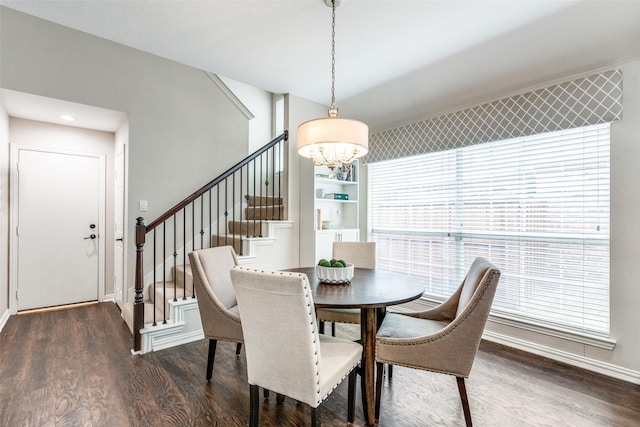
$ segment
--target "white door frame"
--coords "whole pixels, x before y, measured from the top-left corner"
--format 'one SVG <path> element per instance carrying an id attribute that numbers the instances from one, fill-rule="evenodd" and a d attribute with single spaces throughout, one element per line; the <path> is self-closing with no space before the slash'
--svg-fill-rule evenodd
<path id="1" fill-rule="evenodd" d="M 9 249 L 10 253 L 9 278 L 9 308 L 10 314 L 16 314 L 18 310 L 17 292 L 18 242 L 17 236 L 18 206 L 18 167 L 19 151 L 22 150 L 91 157 L 99 159 L 100 167 L 99 223 L 98 230 L 98 247 L 100 253 L 98 259 L 98 301 L 104 301 L 105 281 L 105 245 L 106 241 L 105 226 L 106 169 L 106 157 L 104 153 L 83 152 L 53 148 L 11 144 L 11 153 L 9 169 L 11 186 L 9 203 L 10 207 L 9 230 Z"/>
<path id="2" fill-rule="evenodd" d="M 113 248 L 114 258 L 113 262 L 114 270 L 114 280 L 113 286 L 114 292 L 114 301 L 122 311 L 127 300 L 127 285 L 126 281 L 127 261 L 127 194 L 128 165 L 127 161 L 128 155 L 128 142 L 122 143 L 122 164 L 117 164 L 119 151 L 117 145 L 114 151 L 114 180 L 118 181 L 115 176 L 115 172 L 118 167 L 122 167 L 122 193 L 118 192 L 118 187 L 114 184 L 114 197 L 122 199 L 122 218 L 114 218 L 114 239 L 118 239 L 116 223 L 119 219 L 122 223 L 122 251 L 121 268 L 119 272 L 115 270 L 118 263 L 117 259 L 117 242 L 113 242 Z M 118 290 L 116 284 L 120 279 L 120 293 L 118 296 Z M 117 215 L 115 200 L 114 202 L 114 215 Z"/>

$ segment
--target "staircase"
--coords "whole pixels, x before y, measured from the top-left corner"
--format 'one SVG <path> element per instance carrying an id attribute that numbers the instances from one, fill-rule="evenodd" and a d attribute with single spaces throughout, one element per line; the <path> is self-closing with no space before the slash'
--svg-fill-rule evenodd
<path id="1" fill-rule="evenodd" d="M 163 281 L 148 284 L 145 289 L 143 342 L 141 352 L 155 351 L 183 344 L 204 338 L 201 325 L 190 266 L 188 264 L 171 267 L 167 278 Z M 282 198 L 259 196 L 245 196 L 246 206 L 243 210 L 245 218 L 241 221 L 228 221 L 226 234 L 212 234 L 211 239 L 211 247 L 229 245 L 233 246 L 241 265 L 251 265 L 274 269 L 287 268 L 289 265 L 273 265 L 280 257 L 271 260 L 269 254 L 281 254 L 282 250 L 273 250 L 276 245 L 290 240 L 290 236 L 282 235 L 292 228 L 292 223 L 283 220 L 285 209 Z M 133 303 L 127 303 L 122 315 L 133 334 Z"/>
<path id="2" fill-rule="evenodd" d="M 289 268 L 292 258 L 292 223 L 285 220 L 286 212 L 282 191 L 284 172 L 276 169 L 287 136 L 285 132 L 186 198 L 150 224 L 145 226 L 143 218 L 138 218 L 136 226 L 136 264 L 135 287 L 121 314 L 134 336 L 133 351 L 143 353 L 202 339 L 203 333 L 187 255 L 190 251 L 231 244 L 238 256 L 240 264 L 252 265 L 260 268 L 279 269 Z"/>

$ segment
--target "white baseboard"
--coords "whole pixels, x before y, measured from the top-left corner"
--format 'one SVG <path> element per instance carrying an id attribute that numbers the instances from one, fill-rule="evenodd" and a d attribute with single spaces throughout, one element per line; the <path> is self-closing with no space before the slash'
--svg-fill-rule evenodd
<path id="1" fill-rule="evenodd" d="M 582 356 L 527 341 L 501 334 L 485 330 L 483 335 L 483 339 L 501 344 L 564 363 L 621 380 L 640 385 L 640 372 L 608 363 L 592 359 Z"/>
<path id="2" fill-rule="evenodd" d="M 111 294 L 105 294 L 103 298 L 103 302 L 115 302 L 115 297 L 113 293 Z"/>
<path id="3" fill-rule="evenodd" d="M 145 326 L 141 331 L 141 336 L 142 340 L 140 354 L 143 354 L 185 344 L 205 338 L 202 330 L 187 332 L 183 332 L 185 324 L 181 322 L 179 323 L 170 323 L 153 327 L 149 325 Z"/>
<path id="4" fill-rule="evenodd" d="M 7 309 L 6 308 L 3 314 L 2 312 L 2 316 L 0 318 L 0 332 L 1 332 L 8 320 L 10 316 L 10 311 Z"/>

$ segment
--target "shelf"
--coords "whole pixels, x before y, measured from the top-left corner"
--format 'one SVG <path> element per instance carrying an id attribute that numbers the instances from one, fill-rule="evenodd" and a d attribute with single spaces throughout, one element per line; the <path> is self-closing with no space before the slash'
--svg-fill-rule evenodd
<path id="1" fill-rule="evenodd" d="M 325 233 L 345 232 L 350 232 L 348 231 L 354 232 L 358 231 L 358 229 L 352 228 L 327 228 L 329 229 L 324 229 L 316 230 L 316 233 L 320 233 L 327 234 Z"/>
<path id="2" fill-rule="evenodd" d="M 356 181 L 346 181 L 321 177 L 316 177 L 315 180 L 316 184 L 320 184 L 341 185 L 356 185 L 359 183 Z"/>
<path id="3" fill-rule="evenodd" d="M 348 203 L 356 203 L 359 201 L 355 200 L 351 200 L 335 199 L 327 199 L 321 198 L 323 199 L 316 198 L 315 200 L 318 202 L 329 202 Z"/>

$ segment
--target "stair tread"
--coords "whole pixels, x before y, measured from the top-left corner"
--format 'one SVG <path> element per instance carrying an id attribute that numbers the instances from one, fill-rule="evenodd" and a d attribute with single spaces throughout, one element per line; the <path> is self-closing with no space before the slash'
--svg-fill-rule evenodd
<path id="1" fill-rule="evenodd" d="M 245 198 L 249 206 L 266 206 L 266 205 L 270 206 L 274 204 L 278 205 L 282 205 L 283 201 L 283 197 L 279 197 L 264 195 L 246 195 Z"/>

